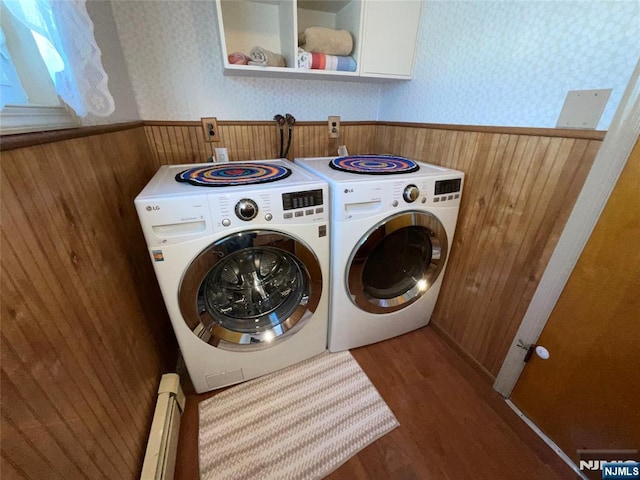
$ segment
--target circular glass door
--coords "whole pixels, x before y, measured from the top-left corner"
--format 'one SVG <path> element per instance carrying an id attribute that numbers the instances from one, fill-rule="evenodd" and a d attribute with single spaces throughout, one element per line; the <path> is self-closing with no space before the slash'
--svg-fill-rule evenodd
<path id="1" fill-rule="evenodd" d="M 210 246 L 194 259 L 182 278 L 179 293 L 179 304 L 184 320 L 200 339 L 217 347 L 229 350 L 247 350 L 265 348 L 294 333 L 310 319 L 318 304 L 321 294 L 322 280 L 319 262 L 311 250 L 300 241 L 283 234 L 267 231 L 247 231 L 227 237 Z"/>
<path id="2" fill-rule="evenodd" d="M 385 219 L 370 230 L 352 252 L 346 272 L 346 284 L 349 295 L 355 305 L 370 313 L 387 313 L 399 310 L 413 303 L 431 288 L 441 272 L 447 257 L 448 245 L 446 232 L 440 221 L 429 212 L 406 212 Z"/>

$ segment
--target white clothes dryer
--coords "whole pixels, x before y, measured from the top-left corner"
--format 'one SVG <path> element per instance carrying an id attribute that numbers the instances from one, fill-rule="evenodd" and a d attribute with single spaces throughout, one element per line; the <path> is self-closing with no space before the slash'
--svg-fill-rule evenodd
<path id="1" fill-rule="evenodd" d="M 332 217 L 331 226 L 331 289 L 328 349 L 334 352 L 366 345 L 400 335 L 428 324 L 439 293 L 456 226 L 464 178 L 462 172 L 392 156 L 354 156 L 350 157 L 304 158 L 296 159 L 295 163 L 329 181 Z M 356 172 L 361 167 L 366 173 Z"/>
<path id="2" fill-rule="evenodd" d="M 163 166 L 134 200 L 155 271 L 180 349 L 195 389 L 199 393 L 254 378 L 296 363 L 326 350 L 329 288 L 329 234 L 328 187 L 325 181 L 285 160 Z"/>

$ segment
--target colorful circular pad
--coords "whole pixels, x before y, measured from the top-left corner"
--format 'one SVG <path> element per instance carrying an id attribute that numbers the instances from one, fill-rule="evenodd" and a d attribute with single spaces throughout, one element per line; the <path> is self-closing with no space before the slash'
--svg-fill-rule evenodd
<path id="1" fill-rule="evenodd" d="M 282 166 L 263 163 L 240 163 L 236 164 L 230 163 L 230 164 L 196 167 L 178 173 L 175 178 L 178 182 L 187 182 L 196 186 L 219 187 L 256 184 L 276 181 L 287 177 L 291 174 L 291 170 Z"/>
<path id="2" fill-rule="evenodd" d="M 353 156 L 339 157 L 332 160 L 328 165 L 333 169 L 350 173 L 377 175 L 407 173 L 414 172 L 419 170 L 419 165 L 414 161 L 401 157 L 382 155 L 361 155 L 359 156 Z"/>

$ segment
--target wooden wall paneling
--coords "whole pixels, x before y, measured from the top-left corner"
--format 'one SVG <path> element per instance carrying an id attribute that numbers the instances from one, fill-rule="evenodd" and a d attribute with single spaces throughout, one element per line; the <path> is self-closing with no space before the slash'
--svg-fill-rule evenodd
<path id="1" fill-rule="evenodd" d="M 497 375 L 510 344 L 520 324 L 546 266 L 551 256 L 590 169 L 601 142 L 580 139 L 575 141 L 558 176 L 551 174 L 548 181 L 556 180 L 552 193 L 544 207 L 544 212 L 537 223 L 533 213 L 529 235 L 533 237 L 530 248 L 521 250 L 506 280 L 507 284 L 519 278 L 513 293 L 508 297 L 501 298 L 499 303 L 501 308 L 497 316 L 506 318 L 508 322 L 493 324 L 493 336 L 496 340 L 496 349 L 504 354 L 501 357 L 486 355 L 492 361 L 491 370 Z M 542 204 L 538 207 L 542 211 Z"/>
<path id="2" fill-rule="evenodd" d="M 295 147 L 293 150 L 291 158 L 302 157 L 326 156 L 328 151 L 328 143 L 329 139 L 326 133 L 326 127 L 324 129 L 318 125 L 302 125 L 294 127 L 295 131 L 294 135 L 298 135 Z M 324 137 L 322 133 L 325 133 Z"/>
<path id="3" fill-rule="evenodd" d="M 216 146 L 228 149 L 230 161 L 236 161 L 241 159 L 242 152 L 239 151 L 237 143 L 236 132 L 235 128 L 232 127 L 230 128 L 219 124 L 219 130 L 220 128 L 222 142 Z"/>
<path id="4" fill-rule="evenodd" d="M 143 127 L 148 146 L 149 146 L 150 153 L 156 165 L 160 165 L 158 154 L 158 148 L 157 141 L 154 134 L 154 132 L 157 130 L 146 126 Z"/>
<path id="5" fill-rule="evenodd" d="M 256 141 L 259 146 L 263 146 L 266 148 L 272 144 L 270 140 L 269 133 L 266 129 L 261 128 L 258 126 L 254 126 L 253 133 Z"/>
<path id="6" fill-rule="evenodd" d="M 251 152 L 254 151 L 252 128 L 251 126 L 247 126 L 242 128 L 239 132 L 242 142 L 242 148 L 246 156 L 251 156 Z"/>
<path id="7" fill-rule="evenodd" d="M 596 132 L 591 139 L 580 132 L 573 138 L 542 134 L 541 130 L 509 129 L 504 131 L 444 129 L 405 125 L 378 125 L 375 129 L 375 152 L 401 155 L 434 164 L 465 171 L 465 183 L 457 229 L 442 289 L 432 320 L 437 329 L 468 354 L 489 377 L 495 376 L 533 294 L 599 147 L 601 134 Z"/>
<path id="8" fill-rule="evenodd" d="M 28 479 L 51 478 L 57 479 L 62 477 L 57 474 L 51 475 L 52 468 L 50 463 L 40 456 L 37 449 L 41 445 L 36 445 L 23 436 L 17 427 L 8 419 L 3 414 L 1 432 L 2 448 L 1 465 L 3 477 L 7 477 L 11 479 Z"/>
<path id="9" fill-rule="evenodd" d="M 485 247 L 498 248 L 503 245 L 510 246 L 501 250 L 492 250 L 488 258 L 480 251 L 475 252 L 479 259 L 477 283 L 479 287 L 477 294 L 483 300 L 479 306 L 479 311 L 468 310 L 465 316 L 475 315 L 482 324 L 478 332 L 467 329 L 461 337 L 484 365 L 486 357 L 495 345 L 487 349 L 483 342 L 491 342 L 493 334 L 492 327 L 496 322 L 489 310 L 493 305 L 486 301 L 488 296 L 507 291 L 511 294 L 510 285 L 506 284 L 507 275 L 521 251 L 527 251 L 529 238 L 528 225 L 521 223 L 532 223 L 530 215 L 535 212 L 537 205 L 544 192 L 536 192 L 535 183 L 544 184 L 548 174 L 543 171 L 544 165 L 540 156 L 544 156 L 547 144 L 544 138 L 539 142 L 533 137 L 519 137 L 512 159 L 511 170 L 515 170 L 512 179 L 505 178 L 505 187 L 497 191 L 498 195 L 494 200 L 501 208 L 494 209 L 489 206 L 495 215 L 490 219 L 492 230 L 483 229 L 478 242 L 478 246 Z M 518 222 L 524 217 L 524 222 Z"/>
<path id="10" fill-rule="evenodd" d="M 550 129 L 537 129 L 346 122 L 342 124 L 340 140 L 329 139 L 325 122 L 302 122 L 294 125 L 293 140 L 288 158 L 335 155 L 338 145 L 345 144 L 351 154 L 382 153 L 399 155 L 464 171 L 466 175 L 459 220 L 441 295 L 433 317 L 434 325 L 474 359 L 489 377 L 496 374 L 512 335 L 520 321 L 519 315 L 533 292 L 573 203 L 603 136 L 602 132 L 578 132 Z M 222 141 L 215 146 L 228 147 L 231 161 L 276 158 L 279 142 L 279 132 L 275 122 L 219 122 Z M 145 128 L 160 131 L 152 135 L 158 159 L 163 163 L 174 163 L 193 154 L 193 144 L 184 147 L 164 129 L 167 125 L 154 125 Z M 192 121 L 191 131 L 199 138 L 200 125 Z M 287 130 L 285 125 L 284 141 L 286 146 Z"/>
<path id="11" fill-rule="evenodd" d="M 209 158 L 211 155 L 211 146 L 202 140 L 202 130 L 192 127 L 188 127 L 189 136 L 191 140 L 191 143 L 194 154 L 194 158 L 200 159 L 201 158 Z"/>
<path id="12" fill-rule="evenodd" d="M 173 366 L 177 350 L 132 201 L 153 174 L 158 164 L 148 144 L 158 145 L 164 134 L 167 139 L 170 130 L 152 131 L 139 126 L 132 129 L 7 151 L 2 154 L 2 391 L 2 471 L 15 473 L 17 478 L 136 478 L 139 474 L 160 375 Z M 183 136 L 182 150 L 194 148 L 185 141 L 185 129 L 172 132 Z"/>
<path id="13" fill-rule="evenodd" d="M 466 288 L 470 293 L 475 294 L 480 285 L 477 276 L 480 261 L 486 258 L 479 239 L 484 227 L 487 223 L 486 216 L 490 211 L 491 199 L 497 190 L 495 186 L 496 178 L 489 178 L 490 167 L 495 165 L 495 156 L 490 154 L 491 146 L 496 139 L 488 137 L 483 137 L 478 150 L 473 152 L 476 157 L 477 163 L 465 170 L 465 165 L 458 164 L 457 159 L 450 159 L 439 153 L 437 158 L 442 158 L 444 166 L 459 169 L 465 171 L 465 182 L 458 224 L 451 250 L 451 254 L 445 278 L 446 284 L 454 279 L 458 284 L 461 278 L 465 279 Z M 451 318 L 447 330 L 454 337 L 463 330 L 466 323 L 465 317 L 460 316 Z M 443 294 L 440 298 L 441 308 L 452 308 L 465 300 L 451 296 L 447 296 Z M 461 288 L 456 289 L 461 298 L 466 292 Z M 469 308 L 476 308 L 479 306 L 471 304 Z M 438 132 L 437 136 L 441 136 L 443 132 Z M 478 198 L 478 202 L 471 200 Z M 436 142 L 440 144 L 449 142 Z M 469 219 L 465 222 L 460 220 Z"/>
<path id="14" fill-rule="evenodd" d="M 12 321 L 4 321 L 2 336 L 2 360 L 3 366 L 2 397 L 3 409 L 6 416 L 13 417 L 16 424 L 33 425 L 33 421 L 23 415 L 22 409 L 28 408 L 32 415 L 46 429 L 66 427 L 66 423 L 84 419 L 76 424 L 76 435 L 72 435 L 76 442 L 81 442 L 89 448 L 98 447 L 109 454 L 106 465 L 113 460 L 123 462 L 122 450 L 130 454 L 135 442 L 119 418 L 111 419 L 111 415 L 118 412 L 107 390 L 109 384 L 103 384 L 104 378 L 96 377 L 94 369 L 109 367 L 105 363 L 91 357 L 91 365 L 85 360 L 90 352 L 78 352 L 84 342 L 78 341 L 80 334 L 67 326 L 48 325 L 47 319 L 54 314 L 67 315 L 63 305 L 55 305 L 46 310 L 47 300 L 32 294 L 27 298 L 19 294 L 21 285 L 14 285 L 9 274 L 15 277 L 20 267 L 8 265 L 2 272 L 7 278 L 3 298 L 7 297 L 9 305 L 24 304 L 22 311 L 10 309 L 3 312 L 3 317 Z M 36 342 L 28 334 L 34 331 L 39 332 Z M 14 257 L 14 252 L 8 251 L 8 257 Z M 30 288 L 41 288 L 37 283 Z M 69 437 L 69 432 L 64 430 L 65 437 Z M 40 335 L 40 331 L 47 331 L 46 335 Z M 74 353 L 81 353 L 79 360 Z M 82 449 L 71 453 L 80 454 Z M 54 460 L 59 454 L 54 451 Z M 68 442 L 62 445 L 69 448 Z M 120 468 L 127 463 L 120 463 Z M 43 401 L 43 397 L 51 401 Z"/>
<path id="15" fill-rule="evenodd" d="M 174 132 L 173 133 L 176 139 L 177 143 L 178 151 L 183 152 L 191 151 L 190 145 L 188 149 L 187 146 L 184 141 L 183 130 L 184 127 L 180 126 L 176 126 L 174 127 L 173 128 Z"/>
<path id="16" fill-rule="evenodd" d="M 168 122 L 149 122 L 144 128 L 155 159 L 161 164 L 197 163 L 207 161 L 211 155 L 211 148 L 228 148 L 230 161 L 239 161 L 273 159 L 278 157 L 280 140 L 278 126 L 273 122 L 218 122 L 221 141 L 211 145 L 203 141 L 200 122 L 183 122 L 172 124 Z M 294 125 L 291 146 L 287 157 L 290 161 L 297 157 L 311 157 L 337 155 L 337 147 L 345 144 L 351 154 L 373 153 L 374 148 L 376 127 L 374 123 L 363 123 L 357 122 L 341 124 L 341 138 L 337 141 L 328 137 L 326 124 L 317 122 L 305 122 Z M 285 150 L 288 139 L 288 126 L 285 125 L 283 139 Z"/>
<path id="17" fill-rule="evenodd" d="M 250 124 L 245 126 L 238 126 L 234 127 L 238 152 L 239 157 L 244 158 L 251 157 L 251 153 L 255 151 L 252 146 L 251 137 L 251 128 Z"/>
<path id="18" fill-rule="evenodd" d="M 52 234 L 57 238 L 45 238 L 45 245 L 50 248 L 41 248 L 36 251 L 32 250 L 9 256 L 8 259 L 14 258 L 37 259 L 37 255 L 47 252 L 44 259 L 39 260 L 40 263 L 45 263 L 51 260 L 59 246 L 62 251 L 59 253 L 60 257 L 56 260 L 63 262 L 67 261 L 66 257 L 70 257 L 70 261 L 79 269 L 83 267 L 85 263 L 80 261 L 90 258 L 84 250 L 65 245 L 63 240 L 61 243 L 58 238 L 64 238 L 64 232 L 57 231 Z M 65 293 L 69 292 L 71 288 L 76 287 L 75 295 L 71 295 L 66 301 L 70 306 L 64 307 L 60 315 L 65 315 L 70 307 L 74 308 L 78 302 L 84 303 L 88 300 L 77 290 L 78 286 L 82 281 L 71 276 L 67 276 L 58 282 L 66 285 Z M 88 316 L 85 322 L 77 327 L 82 327 L 89 323 L 97 316 L 101 316 L 104 312 L 88 311 L 90 312 L 83 311 L 79 314 Z M 52 278 L 44 272 L 44 276 L 39 272 L 35 272 L 28 277 L 35 277 L 35 279 L 27 278 L 27 282 L 35 283 L 32 287 L 37 286 L 37 282 L 41 277 L 45 279 Z M 111 376 L 106 378 L 102 377 L 102 383 L 97 384 L 101 389 L 103 385 L 117 384 L 118 380 L 117 376 Z M 65 215 L 75 215 L 68 203 L 63 199 L 59 199 L 58 204 L 61 204 Z M 99 354 L 95 358 L 89 357 L 93 362 L 103 360 L 105 352 L 103 351 L 92 352 L 89 350 L 84 353 L 88 356 L 94 354 Z M 41 198 L 36 197 L 40 205 L 56 205 L 55 199 Z M 90 281 L 93 276 L 95 282 L 101 277 L 87 265 L 89 268 L 85 275 Z M 73 338 L 81 333 L 79 328 L 71 327 L 67 333 L 66 338 Z M 29 240 L 28 236 L 30 232 L 27 233 L 15 247 L 19 248 L 29 244 Z M 40 288 L 36 288 L 35 292 L 42 291 L 55 291 L 57 286 L 53 285 L 46 285 Z M 98 365 L 94 365 L 95 369 L 101 372 L 108 372 L 105 368 L 104 362 L 100 362 Z M 39 304 L 44 299 L 38 298 L 30 298 L 31 302 L 24 302 L 28 305 Z M 21 225 L 10 224 L 7 231 L 17 232 L 21 227 Z M 44 215 L 40 218 L 32 216 L 32 220 L 39 223 L 44 222 L 46 226 L 46 219 Z M 54 218 L 55 213 L 51 209 L 45 214 Z M 39 231 L 41 241 L 44 237 L 46 231 L 43 227 L 43 231 Z M 56 275 L 64 275 L 64 270 L 57 268 Z M 79 233 L 76 231 L 77 224 L 72 226 L 73 234 Z M 36 315 L 36 318 L 46 318 L 46 311 L 43 315 Z M 29 173 L 24 173 L 23 177 L 28 178 Z M 28 283 L 21 289 L 28 288 Z M 15 273 L 17 268 L 10 269 Z M 91 376 L 95 376 L 95 372 L 91 372 Z M 95 334 L 100 335 L 99 329 Z M 57 222 L 62 219 L 56 219 Z M 84 345 L 80 343 L 78 345 Z"/>

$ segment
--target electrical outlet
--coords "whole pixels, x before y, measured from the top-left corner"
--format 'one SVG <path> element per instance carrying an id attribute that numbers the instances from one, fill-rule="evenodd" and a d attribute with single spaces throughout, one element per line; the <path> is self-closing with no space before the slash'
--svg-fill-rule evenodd
<path id="1" fill-rule="evenodd" d="M 329 138 L 339 138 L 340 134 L 340 116 L 329 116 L 328 119 L 328 128 Z"/>
<path id="2" fill-rule="evenodd" d="M 206 118 L 201 118 L 205 142 L 220 142 L 220 137 L 217 124 L 217 117 L 208 117 Z"/>

